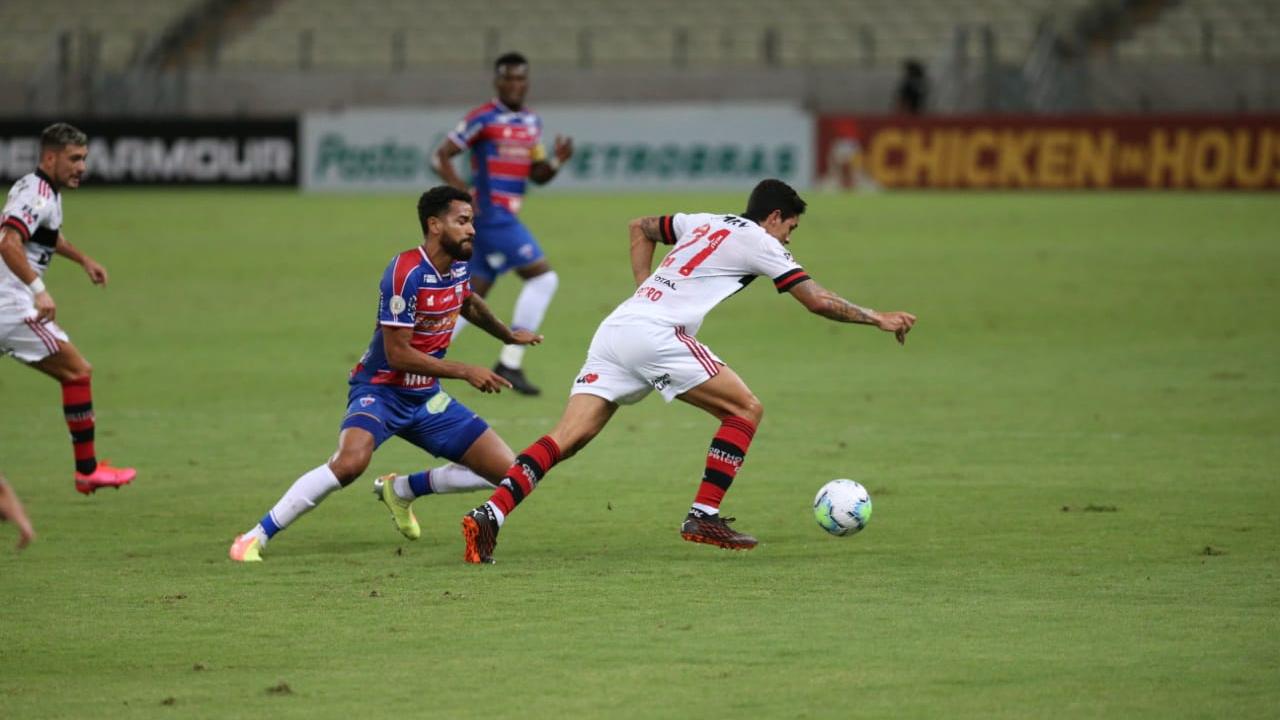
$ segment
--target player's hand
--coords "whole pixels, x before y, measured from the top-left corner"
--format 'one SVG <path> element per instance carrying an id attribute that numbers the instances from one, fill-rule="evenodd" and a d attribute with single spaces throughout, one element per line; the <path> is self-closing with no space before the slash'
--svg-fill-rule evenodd
<path id="1" fill-rule="evenodd" d="M 93 284 L 98 285 L 106 286 L 108 279 L 108 275 L 106 269 L 99 263 L 89 258 L 85 258 L 83 265 L 84 270 Z"/>
<path id="2" fill-rule="evenodd" d="M 906 336 L 910 331 L 916 321 L 916 316 L 906 312 L 877 312 L 876 324 L 880 329 L 893 333 L 900 344 L 905 344 Z"/>
<path id="3" fill-rule="evenodd" d="M 543 336 L 527 330 L 514 330 L 511 334 L 511 341 L 507 344 L 524 345 L 532 346 L 540 344 L 543 340 Z"/>
<path id="4" fill-rule="evenodd" d="M 567 162 L 572 156 L 574 151 L 572 138 L 564 136 L 557 135 L 554 144 L 554 153 L 557 159 L 562 163 Z"/>
<path id="5" fill-rule="evenodd" d="M 504 388 L 512 388 L 511 383 L 491 370 L 477 366 L 470 366 L 464 379 L 475 388 L 485 393 L 498 393 Z"/>
<path id="6" fill-rule="evenodd" d="M 56 311 L 56 305 L 49 292 L 46 291 L 35 294 L 34 301 L 36 312 L 35 320 L 41 323 L 50 322 L 55 319 Z"/>

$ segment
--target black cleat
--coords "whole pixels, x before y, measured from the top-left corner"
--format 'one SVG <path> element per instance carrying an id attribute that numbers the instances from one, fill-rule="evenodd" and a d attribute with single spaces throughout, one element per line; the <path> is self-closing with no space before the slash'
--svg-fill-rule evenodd
<path id="1" fill-rule="evenodd" d="M 727 526 L 729 522 L 733 522 L 735 518 L 723 518 L 718 515 L 707 515 L 694 510 L 689 513 L 681 527 L 681 537 L 687 541 L 714 545 L 725 549 L 742 550 L 750 550 L 759 543 L 753 536 L 738 532 Z"/>
<path id="2" fill-rule="evenodd" d="M 500 362 L 494 365 L 493 371 L 497 374 L 511 383 L 514 391 L 520 394 L 528 396 L 538 396 L 541 392 L 540 388 L 532 384 L 526 377 L 521 368 L 512 368 L 505 366 Z"/>
<path id="3" fill-rule="evenodd" d="M 492 556 L 496 543 L 496 538 L 499 528 L 498 521 L 487 503 L 468 512 L 462 519 L 462 532 L 464 539 L 464 561 L 473 564 L 491 564 L 495 562 Z"/>

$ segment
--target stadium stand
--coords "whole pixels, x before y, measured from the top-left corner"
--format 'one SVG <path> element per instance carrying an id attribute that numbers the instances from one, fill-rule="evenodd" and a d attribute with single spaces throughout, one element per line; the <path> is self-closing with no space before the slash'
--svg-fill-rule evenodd
<path id="1" fill-rule="evenodd" d="M 1177 59 L 1194 59 L 1210 62 L 1275 60 L 1280 57 L 1280 0 L 1183 0 L 1162 12 L 1154 21 L 1138 27 L 1132 38 L 1120 42 L 1116 48 L 1116 57 L 1122 60 L 1159 62 Z"/>
<path id="2" fill-rule="evenodd" d="M 144 52 L 145 48 L 167 27 L 203 0 L 110 0 L 3 0 L 0 4 L 0 28 L 5 28 L 4 39 L 0 44 L 0 76 L 27 77 L 59 62 L 61 50 L 65 46 L 65 59 L 70 65 L 111 71 L 124 69 Z"/>
<path id="3" fill-rule="evenodd" d="M 895 65 L 907 57 L 930 57 L 949 45 L 957 27 L 991 27 L 1001 59 L 1017 61 L 1026 54 L 1040 19 L 1050 12 L 1071 12 L 1092 0 L 978 0 L 939 3 L 932 0 L 793 0 L 781 5 L 771 0 L 651 0 L 642 4 L 624 0 L 473 0 L 462 12 L 452 5 L 394 0 L 281 0 L 251 29 L 229 41 L 220 55 L 220 66 L 241 69 L 398 69 L 431 65 L 479 66 L 501 49 L 518 48 L 542 64 L 605 66 L 619 65 L 706 66 L 773 65 L 782 67 L 850 63 L 866 66 Z M 978 53 L 976 42 L 968 51 Z"/>

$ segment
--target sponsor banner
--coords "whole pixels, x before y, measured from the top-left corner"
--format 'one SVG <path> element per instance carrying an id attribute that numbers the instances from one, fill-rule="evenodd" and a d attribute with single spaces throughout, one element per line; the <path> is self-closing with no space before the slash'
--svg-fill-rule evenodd
<path id="1" fill-rule="evenodd" d="M 205 121 L 150 119 L 72 120 L 67 121 L 89 135 L 86 185 L 297 185 L 298 122 L 294 119 Z M 39 134 L 53 120 L 0 121 L 0 178 L 7 182 L 33 171 L 39 160 Z"/>
<path id="2" fill-rule="evenodd" d="M 798 108 L 775 103 L 749 104 L 684 104 L 653 106 L 552 106 L 535 108 L 543 119 L 543 142 L 550 153 L 556 135 L 572 136 L 576 152 L 546 189 L 575 190 L 670 190 L 750 188 L 763 177 L 778 177 L 803 188 L 813 177 L 812 144 L 812 117 Z M 470 108 L 362 110 L 307 114 L 302 121 L 302 185 L 309 190 L 358 191 L 379 190 L 413 192 L 441 182 L 429 165 L 435 149 Z M 465 154 L 458 161 L 458 169 L 467 176 Z"/>
<path id="3" fill-rule="evenodd" d="M 824 116 L 818 120 L 818 173 L 825 185 L 899 188 L 1068 189 L 1091 188 L 1158 188 L 1207 190 L 1280 188 L 1280 115 L 1152 116 L 983 117 L 979 116 L 935 118 Z"/>

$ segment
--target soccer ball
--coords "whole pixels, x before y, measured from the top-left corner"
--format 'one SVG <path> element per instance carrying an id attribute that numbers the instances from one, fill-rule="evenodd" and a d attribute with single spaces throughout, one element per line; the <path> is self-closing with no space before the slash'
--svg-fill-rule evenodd
<path id="1" fill-rule="evenodd" d="M 860 484 L 850 479 L 837 479 L 829 482 L 821 488 L 814 500 L 814 512 L 817 523 L 831 535 L 842 536 L 855 534 L 865 527 L 872 514 L 872 502 L 867 490 Z"/>

